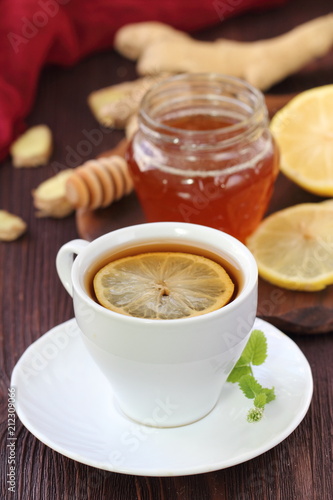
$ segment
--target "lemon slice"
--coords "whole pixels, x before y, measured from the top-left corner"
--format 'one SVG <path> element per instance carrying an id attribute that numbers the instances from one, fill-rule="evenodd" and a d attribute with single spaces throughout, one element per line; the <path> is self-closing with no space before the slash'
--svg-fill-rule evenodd
<path id="1" fill-rule="evenodd" d="M 98 302 L 105 307 L 119 313 L 136 317 L 154 319 L 175 319 L 195 316 L 210 312 L 222 307 L 231 299 L 234 289 L 233 282 L 223 267 L 211 260 L 201 256 L 179 252 L 151 252 L 123 258 L 111 262 L 98 271 L 94 279 L 94 289 Z"/>
<path id="2" fill-rule="evenodd" d="M 320 196 L 333 196 L 333 85 L 327 85 L 303 92 L 294 98 L 274 116 L 271 122 L 271 130 L 276 140 L 280 150 L 280 167 L 282 172 L 293 181 L 305 189 Z"/>
<path id="3" fill-rule="evenodd" d="M 273 284 L 289 289 L 309 291 L 320 290 L 333 283 L 333 204 L 326 202 L 320 203 L 306 203 L 287 208 L 273 214 L 262 221 L 258 228 L 247 240 L 247 245 L 256 259 L 260 276 Z"/>

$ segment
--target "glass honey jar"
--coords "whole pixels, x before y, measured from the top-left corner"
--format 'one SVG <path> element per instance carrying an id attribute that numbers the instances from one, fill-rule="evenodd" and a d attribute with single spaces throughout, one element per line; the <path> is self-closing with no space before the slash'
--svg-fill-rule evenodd
<path id="1" fill-rule="evenodd" d="M 135 189 L 148 222 L 163 221 L 182 221 L 210 226 L 231 234 L 243 242 L 256 228 L 264 215 L 271 197 L 278 170 L 278 152 L 268 126 L 268 114 L 263 94 L 241 79 L 217 74 L 182 74 L 165 79 L 151 88 L 144 97 L 139 111 L 138 128 L 128 148 L 127 158 Z"/>

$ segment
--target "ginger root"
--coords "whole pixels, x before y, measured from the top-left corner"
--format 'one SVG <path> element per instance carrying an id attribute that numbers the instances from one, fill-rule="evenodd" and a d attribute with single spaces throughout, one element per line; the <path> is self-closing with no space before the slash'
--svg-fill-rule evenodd
<path id="1" fill-rule="evenodd" d="M 73 212 L 74 208 L 73 206 L 66 197 L 66 180 L 72 175 L 73 169 L 66 169 L 52 177 L 41 183 L 32 193 L 35 207 L 39 211 L 35 214 L 39 217 L 45 217 L 62 218 L 67 216 Z"/>
<path id="2" fill-rule="evenodd" d="M 107 127 L 124 128 L 131 115 L 136 112 L 142 98 L 148 89 L 154 84 L 161 80 L 163 75 L 157 76 L 148 76 L 137 79 L 132 82 L 126 82 L 100 89 L 89 94 L 88 99 L 88 104 L 93 114 L 98 122 Z"/>
<path id="3" fill-rule="evenodd" d="M 174 40 L 178 39 L 179 42 L 190 39 L 189 35 L 183 32 L 176 30 L 170 26 L 160 22 L 151 21 L 149 22 L 135 23 L 126 25 L 118 30 L 115 36 L 114 46 L 120 53 L 129 59 L 137 60 L 146 49 L 157 41 L 166 40 L 170 39 Z M 133 34 L 136 38 L 131 38 Z"/>
<path id="4" fill-rule="evenodd" d="M 265 90 L 289 75 L 296 72 L 314 59 L 325 55 L 333 45 L 333 13 L 317 18 L 303 24 L 282 35 L 270 39 L 251 42 L 242 42 L 223 39 L 219 39 L 213 42 L 207 42 L 195 40 L 186 34 L 161 23 L 144 22 L 126 25 L 117 32 L 115 39 L 115 48 L 125 56 L 137 59 L 137 70 L 140 75 L 145 75 L 162 73 L 197 72 L 210 72 L 226 74 L 242 78 L 261 90 Z"/>
<path id="5" fill-rule="evenodd" d="M 27 224 L 23 220 L 23 219 L 13 214 L 12 214 L 5 210 L 0 210 L 0 240 L 9 242 L 15 240 L 21 236 L 25 232 L 27 228 Z"/>
<path id="6" fill-rule="evenodd" d="M 13 165 L 16 167 L 35 167 L 47 164 L 52 153 L 52 133 L 48 126 L 44 125 L 39 125 L 30 128 L 20 136 L 17 140 L 13 142 L 10 148 L 10 152 L 12 156 Z"/>

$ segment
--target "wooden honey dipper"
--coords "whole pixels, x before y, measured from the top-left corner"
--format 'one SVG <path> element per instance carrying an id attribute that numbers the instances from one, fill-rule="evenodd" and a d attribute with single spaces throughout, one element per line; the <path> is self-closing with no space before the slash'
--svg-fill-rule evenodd
<path id="1" fill-rule="evenodd" d="M 74 208 L 84 208 L 92 210 L 106 207 L 116 200 L 118 200 L 123 196 L 129 194 L 133 189 L 133 184 L 128 169 L 127 163 L 125 159 L 118 155 L 113 155 L 108 157 L 101 157 L 93 160 L 89 160 L 82 165 L 76 168 L 66 182 L 66 196 L 68 200 Z"/>

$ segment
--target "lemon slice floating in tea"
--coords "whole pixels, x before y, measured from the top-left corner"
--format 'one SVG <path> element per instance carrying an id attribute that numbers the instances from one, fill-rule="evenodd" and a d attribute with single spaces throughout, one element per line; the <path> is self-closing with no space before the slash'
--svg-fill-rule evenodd
<path id="1" fill-rule="evenodd" d="M 247 241 L 247 245 L 256 259 L 260 276 L 273 284 L 289 289 L 308 291 L 320 290 L 333 283 L 333 202 L 322 202 L 320 203 L 308 203 L 296 205 L 282 210 L 273 214 L 265 219 Z"/>
<path id="2" fill-rule="evenodd" d="M 151 319 L 176 319 L 201 315 L 219 309 L 230 301 L 234 291 L 234 285 L 230 277 L 221 265 L 205 257 L 179 252 L 151 252 L 123 258 L 111 262 L 98 271 L 94 279 L 94 288 L 97 299 L 101 305 L 116 312 L 136 317 Z"/>
<path id="3" fill-rule="evenodd" d="M 280 167 L 282 172 L 293 181 L 307 190 L 321 196 L 333 196 L 333 85 L 327 85 L 305 91 L 294 98 L 273 117 L 270 127 L 279 147 L 280 153 Z"/>

